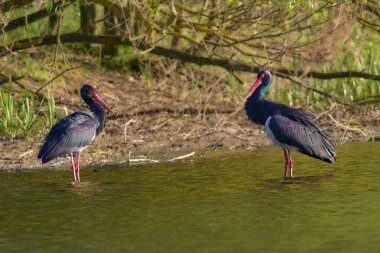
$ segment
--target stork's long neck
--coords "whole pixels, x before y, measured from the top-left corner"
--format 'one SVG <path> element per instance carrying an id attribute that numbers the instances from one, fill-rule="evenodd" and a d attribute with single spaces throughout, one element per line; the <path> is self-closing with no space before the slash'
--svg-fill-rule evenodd
<path id="1" fill-rule="evenodd" d="M 271 102 L 266 100 L 259 92 L 255 92 L 252 96 L 248 98 L 245 104 L 245 110 L 247 114 L 249 119 L 255 123 L 258 124 L 264 125 L 266 120 L 269 116 L 269 112 L 272 107 Z"/>
<path id="2" fill-rule="evenodd" d="M 256 90 L 252 96 L 248 98 L 245 104 L 245 110 L 250 120 L 257 124 L 265 125 L 267 118 L 273 115 L 283 108 L 287 108 L 286 107 L 285 105 L 266 100 L 263 95 L 265 93 L 261 92 L 258 88 L 258 90 Z"/>
<path id="3" fill-rule="evenodd" d="M 106 112 L 103 106 L 96 101 L 93 100 L 92 102 L 88 104 L 90 108 L 91 112 L 93 112 L 95 119 L 97 123 L 96 128 L 96 134 L 98 135 L 103 129 L 105 125 L 106 116 Z"/>

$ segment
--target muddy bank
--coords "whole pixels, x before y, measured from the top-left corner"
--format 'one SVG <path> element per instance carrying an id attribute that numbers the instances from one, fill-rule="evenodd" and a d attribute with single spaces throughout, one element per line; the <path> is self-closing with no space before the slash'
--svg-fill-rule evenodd
<path id="1" fill-rule="evenodd" d="M 167 80 L 153 87 L 147 86 L 146 82 L 131 74 L 106 71 L 100 68 L 85 72 L 81 72 L 74 80 L 67 77 L 66 83 L 71 85 L 56 86 L 52 89 L 56 100 L 58 110 L 64 108 L 70 113 L 81 110 L 87 110 L 78 93 L 81 83 L 90 83 L 97 86 L 99 93 L 104 99 L 119 115 L 115 118 L 109 118 L 105 130 L 83 153 L 82 166 L 96 165 L 126 164 L 132 159 L 143 159 L 166 160 L 193 152 L 198 156 L 217 148 L 233 149 L 238 148 L 253 148 L 271 145 L 262 128 L 249 122 L 242 108 L 241 98 L 232 95 L 218 86 L 197 88 L 181 87 L 172 83 L 176 80 Z M 331 136 L 335 143 L 341 143 L 346 141 L 367 140 L 380 135 L 378 118 L 380 114 L 379 107 L 355 114 L 333 103 L 329 110 L 321 112 L 313 112 L 319 125 Z M 4 170 L 55 167 L 69 167 L 69 158 L 60 158 L 43 165 L 37 158 L 39 147 L 43 141 L 43 137 L 36 137 L 26 140 L 10 140 L 0 139 L 0 168 Z M 31 90 L 36 89 L 38 84 L 32 81 L 27 84 Z"/>
<path id="2" fill-rule="evenodd" d="M 175 116 L 169 113 L 161 112 L 153 114 L 136 116 L 131 119 L 127 118 L 109 119 L 105 131 L 83 152 L 82 161 L 83 166 L 94 165 L 94 166 L 103 165 L 128 164 L 131 160 L 132 164 L 145 162 L 164 161 L 195 152 L 194 157 L 204 155 L 213 150 L 223 148 L 227 149 L 244 148 L 254 148 L 271 144 L 263 131 L 251 125 L 242 127 L 231 122 L 221 120 L 224 118 L 228 120 L 230 115 L 219 115 L 213 119 L 198 123 L 197 117 L 185 114 Z M 4 170 L 54 167 L 69 166 L 69 158 L 59 158 L 43 165 L 36 157 L 43 138 L 36 140 L 28 140 L 0 141 L 0 167 Z"/>

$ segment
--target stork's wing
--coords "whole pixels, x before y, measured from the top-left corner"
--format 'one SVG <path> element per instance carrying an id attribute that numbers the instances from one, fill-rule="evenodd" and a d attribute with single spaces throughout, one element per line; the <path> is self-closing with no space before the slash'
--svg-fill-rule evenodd
<path id="1" fill-rule="evenodd" d="M 311 115 L 301 110 L 287 108 L 287 109 L 275 114 L 269 118 L 266 124 L 267 131 L 270 130 L 270 133 L 280 145 L 298 150 L 300 152 L 318 159 L 331 163 L 335 162 L 336 153 L 333 145 L 327 136 L 316 125 L 313 121 Z"/>
<path id="2" fill-rule="evenodd" d="M 55 124 L 49 133 L 47 137 L 38 154 L 38 158 L 42 158 L 42 162 L 44 163 L 49 161 L 56 157 L 63 156 L 77 151 L 86 146 L 95 138 L 96 126 L 96 120 L 88 114 L 80 112 L 77 112 L 66 117 L 61 120 Z"/>

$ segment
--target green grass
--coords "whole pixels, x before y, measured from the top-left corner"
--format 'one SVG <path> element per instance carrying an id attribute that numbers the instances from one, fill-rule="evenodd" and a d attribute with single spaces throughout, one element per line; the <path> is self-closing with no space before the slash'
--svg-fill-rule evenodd
<path id="1" fill-rule="evenodd" d="M 47 92 L 46 97 L 45 95 L 47 106 L 47 110 L 45 113 L 45 117 L 47 120 L 45 123 L 46 128 L 48 129 L 52 128 L 57 121 L 57 117 L 56 113 L 55 102 L 53 95 L 49 92 Z"/>
<path id="2" fill-rule="evenodd" d="M 140 71 L 142 67 L 139 63 L 139 59 L 138 57 L 134 52 L 134 48 L 130 46 L 126 46 L 122 45 L 118 47 L 118 52 L 116 56 L 107 55 L 103 55 L 102 58 L 102 65 L 110 70 L 124 70 L 129 72 L 136 71 Z M 100 53 L 93 51 L 95 50 L 90 50 L 91 54 L 95 57 Z"/>
<path id="3" fill-rule="evenodd" d="M 34 135 L 38 136 L 48 131 L 57 122 L 57 115 L 54 98 L 48 91 L 45 95 L 46 101 L 37 101 L 34 95 L 24 91 L 18 96 L 14 95 L 10 86 L 4 90 L 0 88 L 0 135 L 5 136 L 9 139 L 22 138 L 28 138 Z M 380 34 L 364 30 L 358 24 L 352 32 L 352 36 L 337 49 L 341 52 L 332 60 L 326 63 L 313 65 L 311 70 L 325 73 L 351 70 L 368 72 L 368 73 L 380 75 L 380 42 Z M 137 55 L 132 47 L 124 46 L 119 46 L 117 56 L 101 55 L 100 46 L 95 46 L 83 44 L 68 44 L 64 46 L 65 52 L 57 51 L 62 56 L 66 53 L 70 59 L 70 52 L 80 55 L 89 55 L 95 59 L 102 57 L 98 62 L 110 70 L 139 71 L 148 90 L 157 89 L 157 79 L 161 77 L 162 71 L 157 68 L 153 59 L 149 54 Z M 374 81 L 356 78 L 323 80 L 319 79 L 304 79 L 303 81 L 312 87 L 326 92 L 348 102 L 361 101 L 380 97 L 380 85 L 378 81 Z M 268 95 L 269 99 L 295 107 L 302 107 L 321 111 L 329 107 L 331 103 L 329 99 L 315 92 L 307 90 L 285 79 L 275 77 Z M 50 61 L 53 62 L 56 56 L 55 46 L 38 50 L 36 56 L 26 54 L 10 55 L 5 57 L 8 62 L 16 62 L 23 68 L 17 69 L 17 75 L 27 76 L 41 84 L 48 82 L 52 77 L 52 72 L 49 64 L 42 64 Z M 48 29 L 48 20 L 44 19 L 24 27 L 0 35 L 1 43 L 9 44 L 13 41 L 43 35 Z M 244 87 L 230 74 L 226 83 L 222 84 L 229 95 L 239 103 L 254 79 L 256 74 L 246 74 L 237 72 L 240 79 L 249 80 Z M 216 68 L 201 66 L 196 66 L 194 77 L 184 83 L 178 82 L 178 86 L 186 87 L 190 90 L 200 87 L 206 87 L 208 83 L 214 83 L 215 79 L 201 77 L 216 70 Z M 62 33 L 74 32 L 79 29 L 80 19 L 78 7 L 73 5 L 64 9 L 62 28 Z M 304 63 L 296 59 L 291 59 L 275 66 L 275 67 L 301 70 Z M 25 10 L 15 10 L 10 19 L 23 16 L 26 11 L 33 13 L 32 9 Z M 59 60 L 54 66 L 64 65 L 64 60 Z M 250 58 L 242 59 L 251 62 Z"/>
<path id="4" fill-rule="evenodd" d="M 12 93 L 12 87 L 10 83 L 7 90 L 0 88 L 0 135 L 5 136 L 6 138 L 11 140 L 16 139 L 26 139 L 35 136 L 39 136 L 47 132 L 57 121 L 57 114 L 55 108 L 55 104 L 53 96 L 49 94 L 46 95 L 46 100 L 38 102 L 35 95 L 28 92 L 29 91 L 24 90 L 20 98 L 16 98 L 14 93 Z M 47 107 L 44 114 L 38 113 L 45 107 Z"/>
<path id="5" fill-rule="evenodd" d="M 3 42 L 11 42 L 15 40 L 25 39 L 43 35 L 48 30 L 49 22 L 48 17 L 40 20 L 14 30 L 5 33 L 5 37 Z M 63 12 L 61 32 L 64 33 L 73 32 L 79 30 L 80 26 L 80 16 L 79 7 L 76 5 L 70 5 L 64 8 Z M 7 17 L 11 20 L 24 16 L 26 12 L 30 14 L 36 11 L 36 9 L 28 7 L 30 8 L 22 8 L 13 10 L 7 14 L 11 14 Z M 0 36 L 3 38 L 4 34 L 0 32 Z"/>
<path id="6" fill-rule="evenodd" d="M 352 39 L 340 46 L 343 53 L 338 54 L 334 60 L 322 65 L 314 66 L 312 70 L 325 73 L 334 72 L 347 71 L 351 70 L 356 71 L 361 71 L 373 74 L 380 75 L 380 44 L 371 41 L 380 41 L 380 34 L 360 31 L 360 27 L 355 27 L 354 32 L 363 39 Z M 358 78 L 342 78 L 323 80 L 314 78 L 312 79 L 304 79 L 305 82 L 312 87 L 324 91 L 349 103 L 358 101 L 367 100 L 380 97 L 380 83 L 377 81 Z M 276 77 L 269 92 L 269 98 L 276 101 L 294 106 L 307 106 L 313 108 L 322 110 L 328 106 L 331 102 L 325 97 L 315 92 L 309 91 L 292 82 L 289 86 L 285 84 L 288 80 Z M 293 63 L 295 70 L 304 63 L 295 61 Z M 282 67 L 290 67 L 286 65 Z"/>
<path id="7" fill-rule="evenodd" d="M 37 116 L 34 110 L 35 98 L 30 96 L 26 90 L 19 102 L 13 96 L 11 89 L 11 85 L 9 85 L 7 92 L 0 88 L 0 107 L 1 111 L 0 122 L 0 133 L 4 135 L 9 139 L 13 139 L 17 137 L 24 138 L 30 136 L 32 130 L 36 122 Z"/>
<path id="8" fill-rule="evenodd" d="M 154 75 L 155 69 L 153 64 L 151 61 L 147 60 L 148 61 L 144 61 L 144 63 L 140 65 L 140 69 L 141 75 L 145 83 L 146 87 L 150 90 L 152 90 L 156 88 L 156 80 L 154 80 Z"/>

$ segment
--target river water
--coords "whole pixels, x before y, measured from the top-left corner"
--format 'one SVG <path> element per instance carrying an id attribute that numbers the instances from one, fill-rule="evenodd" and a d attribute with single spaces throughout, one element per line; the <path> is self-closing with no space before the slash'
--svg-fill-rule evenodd
<path id="1" fill-rule="evenodd" d="M 198 159 L 194 162 L 188 161 L 136 167 L 82 169 L 81 178 L 86 181 L 81 188 L 70 185 L 71 170 L 52 170 L 0 173 L 0 252 L 209 252 L 380 252 L 380 142 L 348 144 L 337 148 L 337 163 L 332 165 L 301 155 L 293 155 L 295 167 L 293 180 L 283 180 L 283 152 L 279 149 L 267 148 L 239 151 L 218 151 L 208 153 L 207 157 Z"/>

